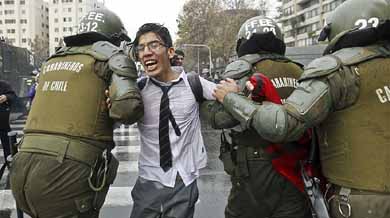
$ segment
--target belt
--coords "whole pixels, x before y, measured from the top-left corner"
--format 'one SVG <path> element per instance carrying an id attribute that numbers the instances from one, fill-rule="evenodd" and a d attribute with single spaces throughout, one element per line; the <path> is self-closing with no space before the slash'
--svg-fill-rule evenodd
<path id="1" fill-rule="evenodd" d="M 352 188 L 345 187 L 334 184 L 332 184 L 331 187 L 331 192 L 339 194 L 342 189 L 346 190 L 350 190 L 348 192 L 349 195 L 389 195 L 390 193 L 386 192 L 372 191 L 367 190 L 363 190 Z"/>
<path id="2" fill-rule="evenodd" d="M 325 194 L 326 199 L 327 197 L 328 205 L 337 196 L 340 198 L 337 202 L 338 211 L 343 217 L 348 218 L 351 216 L 352 212 L 352 206 L 353 206 L 350 201 L 350 196 L 355 195 L 387 195 L 390 193 L 383 193 L 374 191 L 360 190 L 358 189 L 345 187 L 333 184 L 332 184 L 330 188 L 330 194 L 329 198 L 327 194 L 328 190 Z"/>
<path id="3" fill-rule="evenodd" d="M 84 163 L 90 166 L 93 166 L 98 158 L 102 156 L 103 150 L 91 144 L 83 142 L 83 141 L 62 136 L 55 135 L 33 134 L 28 134 L 24 136 L 24 137 L 19 151 L 23 152 L 36 153 L 46 154 L 48 155 L 57 156 L 57 160 L 62 163 L 65 158 L 70 159 Z"/>

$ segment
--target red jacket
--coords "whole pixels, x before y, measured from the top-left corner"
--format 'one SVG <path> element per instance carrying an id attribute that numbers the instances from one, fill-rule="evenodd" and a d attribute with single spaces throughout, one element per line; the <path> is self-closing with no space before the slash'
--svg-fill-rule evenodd
<path id="1" fill-rule="evenodd" d="M 272 162 L 274 169 L 291 182 L 301 191 L 304 192 L 304 186 L 301 175 L 300 165 L 300 161 L 306 159 L 309 151 L 311 140 L 310 131 L 308 131 L 297 141 L 292 143 L 284 144 L 271 144 L 265 148 L 266 151 L 273 154 L 277 153 L 277 157 L 272 160 Z M 249 80 L 254 87 L 251 96 L 252 100 L 258 102 L 267 101 L 272 102 L 278 104 L 282 104 L 281 99 L 276 89 L 273 85 L 270 79 L 261 73 L 256 73 L 251 76 Z"/>

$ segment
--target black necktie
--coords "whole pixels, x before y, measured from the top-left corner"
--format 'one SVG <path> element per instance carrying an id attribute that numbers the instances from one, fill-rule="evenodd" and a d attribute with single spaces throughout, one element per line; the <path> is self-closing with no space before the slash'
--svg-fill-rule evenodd
<path id="1" fill-rule="evenodd" d="M 156 82 L 151 79 L 152 83 L 161 88 L 163 94 L 162 95 L 160 105 L 159 128 L 159 135 L 160 157 L 160 165 L 166 173 L 172 166 L 172 156 L 170 144 L 169 133 L 169 120 L 170 120 L 177 136 L 180 136 L 181 134 L 180 130 L 176 123 L 172 113 L 170 109 L 169 104 L 168 92 L 172 86 L 180 82 L 180 80 L 173 83 L 169 86 L 163 86 Z"/>

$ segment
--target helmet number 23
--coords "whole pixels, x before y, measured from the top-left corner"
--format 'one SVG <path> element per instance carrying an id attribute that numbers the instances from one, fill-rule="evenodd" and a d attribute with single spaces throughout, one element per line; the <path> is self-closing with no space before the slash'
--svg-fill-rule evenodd
<path id="1" fill-rule="evenodd" d="M 80 25 L 79 32 L 95 32 L 97 31 L 98 23 L 96 22 L 88 21 L 90 22 L 82 23 Z"/>
<path id="2" fill-rule="evenodd" d="M 375 17 L 371 17 L 373 18 L 365 19 L 360 19 L 356 20 L 355 25 L 356 27 L 357 25 L 358 29 L 363 29 L 369 26 L 370 27 L 377 27 L 379 23 L 379 18 Z"/>

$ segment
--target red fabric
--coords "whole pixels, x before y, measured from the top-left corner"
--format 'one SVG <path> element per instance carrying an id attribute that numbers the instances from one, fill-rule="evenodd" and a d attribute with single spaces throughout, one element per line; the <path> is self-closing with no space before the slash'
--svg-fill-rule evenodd
<path id="1" fill-rule="evenodd" d="M 260 101 L 261 97 L 267 101 L 269 101 L 277 104 L 281 104 L 282 102 L 280 97 L 276 89 L 273 85 L 270 79 L 263 74 L 261 73 L 256 73 L 251 76 L 249 80 L 255 88 L 252 93 L 252 100 L 256 101 Z"/>
<path id="2" fill-rule="evenodd" d="M 295 149 L 292 151 L 288 151 L 280 144 L 271 144 L 265 148 L 266 152 L 271 153 L 277 153 L 277 158 L 274 158 L 272 161 L 273 166 L 276 171 L 286 178 L 293 184 L 301 191 L 304 192 L 304 186 L 301 175 L 300 168 L 300 160 L 305 160 L 308 154 L 308 151 L 310 147 L 311 137 L 310 131 L 307 131 L 298 141 L 293 143 L 297 144 Z M 254 87 L 251 96 L 252 100 L 259 102 L 263 100 L 272 102 L 278 104 L 282 104 L 281 99 L 276 89 L 273 85 L 270 79 L 261 73 L 256 73 L 251 76 L 249 80 Z"/>

